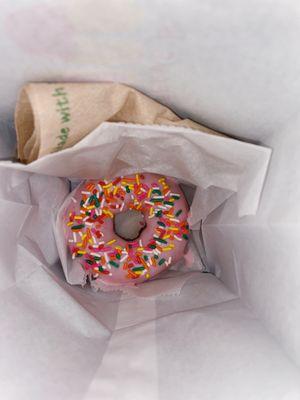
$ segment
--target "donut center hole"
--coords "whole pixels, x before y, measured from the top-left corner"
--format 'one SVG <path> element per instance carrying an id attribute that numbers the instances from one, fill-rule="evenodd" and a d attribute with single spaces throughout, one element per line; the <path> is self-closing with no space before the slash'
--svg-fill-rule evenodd
<path id="1" fill-rule="evenodd" d="M 145 218 L 142 212 L 135 210 L 128 210 L 123 212 L 119 213 L 114 216 L 114 230 L 117 235 L 123 239 L 130 241 L 136 239 L 140 236 L 141 231 L 145 228 L 146 225 Z"/>

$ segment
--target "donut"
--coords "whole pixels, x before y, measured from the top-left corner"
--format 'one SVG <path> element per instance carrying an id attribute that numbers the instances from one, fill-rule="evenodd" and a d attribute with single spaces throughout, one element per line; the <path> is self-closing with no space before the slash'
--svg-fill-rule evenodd
<path id="1" fill-rule="evenodd" d="M 138 173 L 134 175 L 122 176 L 109 180 L 103 179 L 86 181 L 79 185 L 71 195 L 63 217 L 66 241 L 74 263 L 78 263 L 94 286 L 104 289 L 133 286 L 148 280 L 165 270 L 178 261 L 183 257 L 189 236 L 188 215 L 188 206 L 182 190 L 175 179 L 151 173 Z M 137 237 L 129 240 L 116 234 L 114 223 L 115 215 L 132 210 L 140 212 L 144 218 L 144 222 Z"/>

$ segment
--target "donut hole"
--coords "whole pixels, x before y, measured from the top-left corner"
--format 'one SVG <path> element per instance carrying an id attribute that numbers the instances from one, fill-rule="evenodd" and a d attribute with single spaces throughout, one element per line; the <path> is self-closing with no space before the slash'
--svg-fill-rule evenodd
<path id="1" fill-rule="evenodd" d="M 114 230 L 117 235 L 123 239 L 129 241 L 137 239 L 140 235 L 141 231 L 145 228 L 146 224 L 144 215 L 142 212 L 135 210 L 128 210 L 123 212 L 119 213 L 114 216 Z"/>

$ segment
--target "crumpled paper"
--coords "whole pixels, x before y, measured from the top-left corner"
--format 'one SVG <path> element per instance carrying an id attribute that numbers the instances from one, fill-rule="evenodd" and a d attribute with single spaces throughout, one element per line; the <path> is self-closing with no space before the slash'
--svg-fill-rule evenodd
<path id="1" fill-rule="evenodd" d="M 194 187 L 194 195 L 190 210 L 189 224 L 195 232 L 193 236 L 198 236 L 201 222 L 212 210 L 216 208 L 234 193 L 237 198 L 239 216 L 254 214 L 257 209 L 271 153 L 270 149 L 255 145 L 182 127 L 149 126 L 119 123 L 103 123 L 82 140 L 71 148 L 45 156 L 27 165 L 9 162 L 0 163 L 7 168 L 39 174 L 42 180 L 43 174 L 66 178 L 81 179 L 105 177 L 110 178 L 115 176 L 131 174 L 137 172 L 150 172 L 173 176 L 188 187 Z M 65 247 L 59 217 L 55 225 L 55 232 L 58 251 L 67 281 L 72 284 L 84 284 L 82 271 L 74 269 Z M 145 288 L 147 284 L 139 285 L 139 296 L 145 289 L 146 296 L 162 294 L 166 287 L 166 280 L 157 279 L 151 284 L 153 289 Z M 174 280 L 174 289 L 177 293 L 188 278 L 188 274 L 181 274 L 181 278 Z M 195 238 L 194 268 L 200 270 L 204 267 L 195 249 L 199 248 Z M 57 209 L 61 204 L 54 204 L 52 199 L 48 206 Z M 40 252 L 48 243 L 40 243 Z M 57 218 L 54 212 L 53 219 Z M 50 192 L 54 189 L 49 187 Z"/>
<path id="2" fill-rule="evenodd" d="M 23 163 L 28 163 L 47 154 L 71 147 L 82 139 L 98 126 L 105 121 L 141 124 L 153 124 L 189 127 L 220 136 L 220 133 L 187 119 L 182 120 L 168 108 L 136 90 L 125 85 L 107 82 L 73 83 L 61 82 L 57 83 L 29 83 L 22 88 L 17 102 L 15 116 L 15 124 L 17 133 L 18 151 L 18 157 Z"/>

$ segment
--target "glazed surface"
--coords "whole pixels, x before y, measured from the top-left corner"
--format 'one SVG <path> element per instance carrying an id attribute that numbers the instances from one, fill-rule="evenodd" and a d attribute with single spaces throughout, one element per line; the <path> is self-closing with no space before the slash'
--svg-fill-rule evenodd
<path id="1" fill-rule="evenodd" d="M 87 181 L 77 187 L 72 196 L 65 212 L 65 234 L 73 260 L 79 263 L 89 277 L 101 286 L 129 286 L 148 280 L 169 267 L 183 256 L 188 238 L 189 230 L 187 222 L 188 206 L 180 187 L 174 179 L 154 174 L 143 173 L 134 175 L 119 177 L 112 180 L 95 180 Z M 144 216 L 146 225 L 137 239 L 128 241 L 118 236 L 114 230 L 114 215 L 130 209 L 140 211 Z"/>

